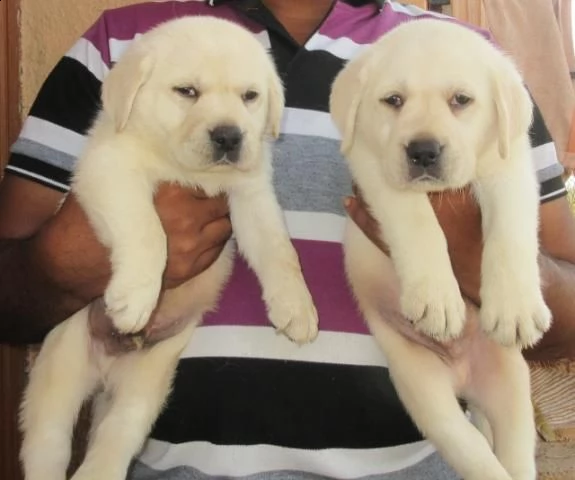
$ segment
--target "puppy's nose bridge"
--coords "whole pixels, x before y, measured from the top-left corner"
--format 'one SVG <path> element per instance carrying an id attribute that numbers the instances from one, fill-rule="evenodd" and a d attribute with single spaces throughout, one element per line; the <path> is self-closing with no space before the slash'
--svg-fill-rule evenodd
<path id="1" fill-rule="evenodd" d="M 219 125 L 209 131 L 210 140 L 217 148 L 225 152 L 231 152 L 238 149 L 241 145 L 243 135 L 241 131 L 237 126 L 231 125 Z"/>
<path id="2" fill-rule="evenodd" d="M 415 165 L 423 167 L 429 167 L 435 165 L 440 158 L 443 147 L 436 139 L 420 139 L 409 142 L 405 148 L 407 156 Z"/>

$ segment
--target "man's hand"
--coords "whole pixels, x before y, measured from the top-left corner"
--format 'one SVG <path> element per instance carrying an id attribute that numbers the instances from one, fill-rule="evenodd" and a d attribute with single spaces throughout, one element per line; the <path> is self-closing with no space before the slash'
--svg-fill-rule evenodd
<path id="1" fill-rule="evenodd" d="M 575 234 L 569 234 L 575 229 L 572 225 L 573 219 L 565 212 L 564 198 L 541 206 L 541 231 L 542 253 L 539 260 L 543 282 L 544 297 L 553 314 L 553 322 L 551 328 L 536 346 L 525 351 L 525 356 L 531 360 L 554 360 L 564 358 L 575 359 L 575 302 L 573 292 L 575 281 L 575 265 L 572 260 L 575 256 Z M 479 306 L 481 301 L 479 297 L 482 247 L 481 213 L 477 204 L 468 190 L 457 192 L 448 192 L 430 195 L 430 200 L 446 238 L 453 269 L 463 294 Z M 355 196 L 346 198 L 344 202 L 347 213 L 358 226 L 384 253 L 389 254 L 378 224 L 371 215 L 359 192 L 354 188 Z M 569 242 L 562 241 L 559 245 L 550 243 L 560 237 L 564 240 L 566 236 L 570 238 Z M 564 234 L 558 236 L 555 228 L 561 228 Z M 551 229 L 555 234 L 548 234 Z"/>
<path id="2" fill-rule="evenodd" d="M 74 196 L 70 194 L 57 214 L 49 221 L 31 241 L 29 254 L 44 273 L 49 282 L 77 300 L 69 302 L 70 314 L 103 294 L 111 275 L 108 251 L 98 240 L 84 212 Z M 164 288 L 174 288 L 208 268 L 218 257 L 231 234 L 231 226 L 227 201 L 225 197 L 208 198 L 203 192 L 165 183 L 159 188 L 155 197 L 155 205 L 167 237 L 168 247 L 168 257 L 163 279 Z M 109 329 L 101 328 L 94 330 L 107 336 Z M 162 329 L 170 329 L 172 325 L 162 325 Z M 63 319 L 53 319 L 56 324 Z"/>
<path id="3" fill-rule="evenodd" d="M 201 191 L 182 188 L 174 185 L 162 185 L 156 194 L 155 201 L 156 208 L 168 240 L 168 258 L 167 265 L 164 275 L 164 288 L 173 288 L 204 271 L 217 259 L 232 233 L 227 198 L 223 195 L 213 198 L 209 198 Z"/>
<path id="4" fill-rule="evenodd" d="M 480 283 L 480 274 L 482 243 L 481 224 L 481 218 L 479 209 L 468 189 L 460 191 L 431 194 L 429 198 L 440 225 L 445 234 L 455 275 L 464 294 L 475 302 L 479 302 L 478 294 Z M 378 246 L 384 253 L 389 254 L 389 250 L 383 239 L 382 233 L 379 225 L 369 212 L 369 208 L 365 203 L 358 188 L 354 185 L 354 196 L 344 199 L 345 208 L 349 216 L 372 242 Z"/>
<path id="5" fill-rule="evenodd" d="M 156 208 L 168 240 L 168 258 L 164 276 L 164 284 L 166 288 L 173 288 L 202 272 L 215 261 L 231 234 L 231 227 L 226 197 L 209 198 L 202 192 L 164 183 L 159 189 L 155 197 Z M 57 215 L 52 218 L 34 239 L 35 253 L 54 282 L 87 302 L 102 295 L 111 275 L 108 251 L 98 240 L 85 214 L 72 194 L 66 199 Z"/>

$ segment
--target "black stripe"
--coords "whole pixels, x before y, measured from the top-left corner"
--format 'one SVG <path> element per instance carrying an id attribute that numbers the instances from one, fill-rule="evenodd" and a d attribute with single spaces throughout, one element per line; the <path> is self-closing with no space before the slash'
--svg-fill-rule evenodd
<path id="1" fill-rule="evenodd" d="M 55 185 L 41 178 L 34 177 L 21 172 L 11 170 L 7 165 L 5 173 L 8 175 L 13 175 L 39 184 L 50 188 L 57 191 L 64 193 L 68 192 L 69 190 L 58 185 Z M 24 341 L 22 343 L 30 343 L 30 340 Z M 44 335 L 42 333 L 42 338 Z"/>
<path id="2" fill-rule="evenodd" d="M 565 190 L 561 191 L 559 191 L 554 194 L 553 194 L 546 198 L 541 201 L 541 204 L 544 204 L 557 199 L 565 197 L 567 195 L 567 191 Z"/>
<path id="3" fill-rule="evenodd" d="M 153 429 L 152 438 L 173 443 L 204 441 L 225 445 L 250 445 L 262 443 L 294 448 L 316 449 L 327 448 L 372 448 L 392 446 L 421 440 L 421 436 L 413 425 L 399 401 L 385 368 L 241 358 L 194 358 L 181 360 L 177 371 L 174 390 L 163 413 Z"/>
<path id="4" fill-rule="evenodd" d="M 44 83 L 31 109 L 30 114 L 41 119 L 51 122 L 80 134 L 85 134 L 90 127 L 100 107 L 100 97 L 101 83 L 83 64 L 76 60 L 68 57 L 63 57 L 54 68 Z"/>
<path id="5" fill-rule="evenodd" d="M 567 192 L 566 191 L 564 182 L 562 176 L 558 176 L 551 179 L 545 181 L 540 184 L 540 196 L 544 197 L 548 195 L 548 197 L 542 200 L 542 204 L 558 198 L 565 196 Z"/>
<path id="6" fill-rule="evenodd" d="M 10 166 L 14 166 L 26 171 L 36 174 L 65 185 L 70 185 L 71 177 L 71 172 L 67 170 L 54 166 L 37 159 L 18 153 L 12 153 L 10 157 L 9 163 L 6 168 L 10 171 Z M 54 185 L 43 182 L 39 179 L 11 170 L 15 174 L 29 178 L 38 182 L 52 187 L 53 188 L 58 188 Z"/>
<path id="7" fill-rule="evenodd" d="M 331 87 L 336 76 L 345 64 L 344 60 L 328 52 L 320 50 L 308 51 L 301 49 L 290 65 L 285 78 L 286 86 L 286 106 L 290 107 L 314 110 L 329 113 L 329 98 Z"/>
<path id="8" fill-rule="evenodd" d="M 548 130 L 542 115 L 537 105 L 534 105 L 533 114 L 533 121 L 531 125 L 530 132 L 530 138 L 532 147 L 537 147 L 549 143 L 553 142 L 551 135 Z"/>

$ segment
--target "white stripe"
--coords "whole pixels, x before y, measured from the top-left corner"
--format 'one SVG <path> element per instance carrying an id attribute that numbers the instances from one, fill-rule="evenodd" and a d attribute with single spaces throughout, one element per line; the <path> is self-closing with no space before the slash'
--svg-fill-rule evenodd
<path id="1" fill-rule="evenodd" d="M 340 139 L 340 135 L 329 113 L 303 109 L 293 108 L 285 108 L 281 128 L 281 133 L 286 134 L 313 136 L 321 137 L 338 140 Z"/>
<path id="2" fill-rule="evenodd" d="M 449 19 L 453 19 L 453 17 L 443 14 L 429 10 L 426 10 L 413 5 L 406 5 L 402 3 L 395 1 L 387 1 L 387 3 L 393 11 L 415 17 L 427 15 L 439 18 Z"/>
<path id="3" fill-rule="evenodd" d="M 25 122 L 20 137 L 74 157 L 78 157 L 82 151 L 86 141 L 86 137 L 75 132 L 45 120 L 30 115 Z"/>
<path id="4" fill-rule="evenodd" d="M 254 35 L 266 50 L 271 50 L 271 43 L 267 30 L 264 30 Z"/>
<path id="5" fill-rule="evenodd" d="M 292 239 L 311 240 L 341 243 L 343 239 L 344 229 L 346 218 L 337 214 L 313 212 L 285 211 L 284 213 L 289 234 Z"/>
<path id="6" fill-rule="evenodd" d="M 288 448 L 269 445 L 230 446 L 226 445 L 215 445 L 208 442 L 192 442 L 172 445 L 168 443 L 151 439 L 147 443 L 143 452 L 139 459 L 153 469 L 164 470 L 178 466 L 188 466 L 196 468 L 208 475 L 230 477 L 246 476 L 258 473 L 290 470 L 325 476 L 330 478 L 349 479 L 365 476 L 389 473 L 406 469 L 420 462 L 436 451 L 427 441 L 392 447 L 371 449 L 336 449 L 308 450 Z"/>
<path id="7" fill-rule="evenodd" d="M 540 197 L 540 201 L 543 201 L 549 198 L 556 196 L 558 196 L 566 192 L 566 190 L 565 188 L 561 188 L 563 189 L 556 190 Z"/>
<path id="8" fill-rule="evenodd" d="M 69 186 L 55 181 L 51 179 L 35 173 L 16 167 L 12 165 L 7 165 L 6 168 L 7 171 L 11 171 L 18 172 L 26 176 L 37 179 L 41 181 L 63 189 L 69 190 Z"/>
<path id="9" fill-rule="evenodd" d="M 559 164 L 559 162 L 555 146 L 553 142 L 550 142 L 545 144 L 532 148 L 532 153 L 534 164 L 537 170 L 541 170 L 554 165 Z"/>
<path id="10" fill-rule="evenodd" d="M 387 363 L 383 353 L 377 344 L 372 335 L 324 331 L 320 332 L 313 344 L 300 346 L 287 340 L 283 335 L 277 334 L 273 327 L 253 326 L 201 326 L 196 329 L 189 343 L 182 353 L 180 358 L 231 357 L 282 360 L 321 363 L 330 363 L 363 366 L 387 367 Z"/>
<path id="11" fill-rule="evenodd" d="M 142 36 L 142 33 L 137 33 L 132 39 L 126 40 L 121 40 L 113 38 L 109 39 L 110 57 L 111 63 L 116 63 L 120 58 L 125 51 L 132 42 Z"/>
<path id="12" fill-rule="evenodd" d="M 65 56 L 75 59 L 81 63 L 97 78 L 102 82 L 109 70 L 102 58 L 101 54 L 95 46 L 85 38 L 80 38 L 71 49 L 67 52 Z"/>
<path id="13" fill-rule="evenodd" d="M 120 59 L 122 55 L 134 40 L 136 40 L 141 37 L 144 33 L 137 33 L 132 39 L 120 40 L 121 39 L 110 38 L 109 41 L 110 54 L 111 62 L 115 63 Z M 271 48 L 271 44 L 267 32 L 265 30 L 254 35 L 264 48 L 269 49 Z"/>
<path id="14" fill-rule="evenodd" d="M 344 37 L 333 39 L 317 32 L 308 42 L 305 46 L 305 49 L 310 51 L 319 50 L 325 51 L 345 60 L 349 60 L 358 54 L 364 49 L 368 47 L 371 44 L 359 44 L 355 42 L 350 38 Z"/>

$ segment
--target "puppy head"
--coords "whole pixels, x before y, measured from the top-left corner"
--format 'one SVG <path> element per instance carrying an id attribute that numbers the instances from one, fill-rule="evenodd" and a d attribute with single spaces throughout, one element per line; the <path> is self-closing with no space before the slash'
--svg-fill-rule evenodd
<path id="1" fill-rule="evenodd" d="M 383 37 L 347 65 L 334 81 L 330 104 L 331 114 L 342 135 L 342 152 L 350 162 L 361 163 L 366 153 L 376 158 L 380 174 L 394 187 L 430 191 L 462 187 L 473 179 L 480 162 L 496 162 L 508 156 L 513 140 L 526 134 L 531 120 L 531 101 L 513 64 L 478 34 L 464 27 L 449 22 L 436 20 L 416 20 L 402 25 Z"/>
<path id="2" fill-rule="evenodd" d="M 169 158 L 191 170 L 252 169 L 260 161 L 263 142 L 269 137 L 278 137 L 284 102 L 283 88 L 271 59 L 264 48 L 250 32 L 230 22 L 210 17 L 186 17 L 162 24 L 144 35 L 133 43 L 107 77 L 103 87 L 103 109 L 115 124 L 117 131 L 129 130 L 168 154 Z"/>

